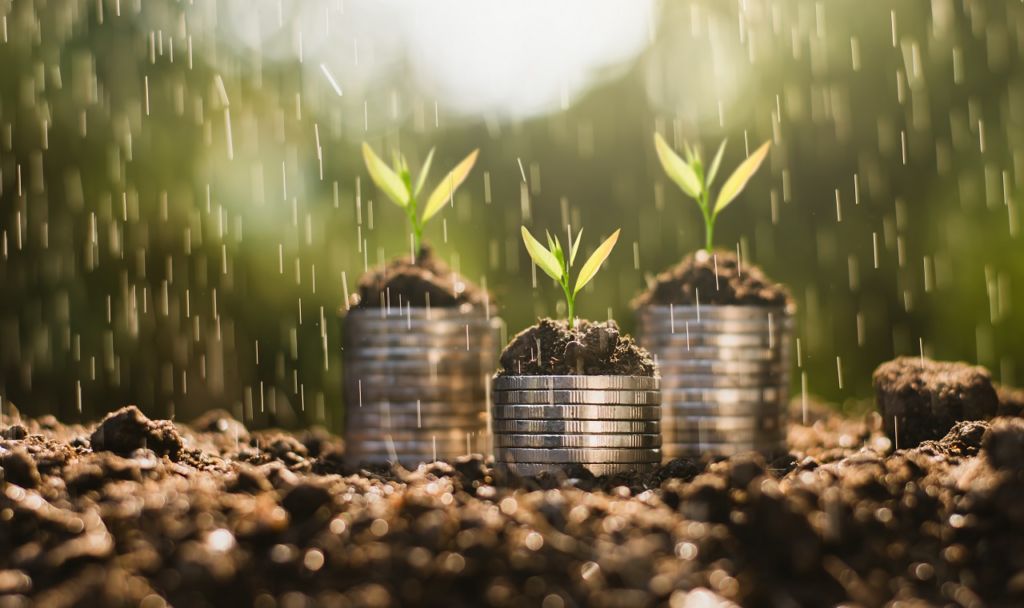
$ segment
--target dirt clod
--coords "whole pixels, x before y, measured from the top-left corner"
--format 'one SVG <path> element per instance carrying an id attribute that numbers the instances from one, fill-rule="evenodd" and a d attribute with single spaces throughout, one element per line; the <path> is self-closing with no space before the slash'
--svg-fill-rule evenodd
<path id="1" fill-rule="evenodd" d="M 791 298 L 784 286 L 773 282 L 758 267 L 741 264 L 735 253 L 719 250 L 710 254 L 703 249 L 687 256 L 676 266 L 656 276 L 648 285 L 648 289 L 635 299 L 632 305 L 636 307 L 647 305 L 694 305 L 699 304 L 724 305 L 785 306 L 792 304 Z"/>
<path id="2" fill-rule="evenodd" d="M 359 281 L 358 291 L 350 297 L 350 306 L 354 308 L 372 308 L 384 305 L 424 307 L 457 307 L 465 304 L 482 305 L 489 296 L 485 291 L 455 272 L 433 252 L 431 247 L 423 244 L 414 261 L 408 256 L 396 258 L 383 267 L 377 267 L 364 274 Z"/>
<path id="3" fill-rule="evenodd" d="M 989 460 L 995 468 L 1017 471 L 1024 471 L 1024 419 L 1018 418 L 996 418 L 984 439 L 984 450 Z"/>
<path id="4" fill-rule="evenodd" d="M 90 437 L 91 448 L 96 451 L 109 451 L 123 455 L 129 455 L 136 450 L 146 448 L 160 455 L 176 457 L 182 448 L 182 439 L 171 421 L 163 420 L 150 420 L 133 404 L 107 415 Z"/>
<path id="5" fill-rule="evenodd" d="M 3 479 L 24 488 L 36 488 L 41 480 L 40 475 L 35 462 L 24 448 L 20 447 L 11 450 L 0 450 L 0 468 L 2 472 Z"/>
<path id="6" fill-rule="evenodd" d="M 923 441 L 942 439 L 957 422 L 963 420 L 984 420 L 994 416 L 999 402 L 988 371 L 984 368 L 960 363 L 940 362 L 918 357 L 901 357 L 878 366 L 873 375 L 878 410 L 883 419 L 887 435 L 900 448 L 915 447 Z"/>
<path id="7" fill-rule="evenodd" d="M 621 334 L 615 321 L 597 322 L 579 320 L 573 329 L 569 329 L 566 322 L 543 318 L 535 325 L 517 334 L 500 356 L 501 369 L 498 375 L 602 375 L 653 376 L 655 371 L 654 363 L 647 351 L 637 345 L 630 336 Z"/>

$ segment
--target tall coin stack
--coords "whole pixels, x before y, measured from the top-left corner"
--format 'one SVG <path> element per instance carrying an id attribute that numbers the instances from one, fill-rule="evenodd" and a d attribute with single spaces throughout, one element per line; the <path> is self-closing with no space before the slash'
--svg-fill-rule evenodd
<path id="1" fill-rule="evenodd" d="M 663 403 L 662 409 L 663 453 L 666 458 L 705 454 L 726 456 L 748 451 L 772 454 L 786 449 L 786 422 L 789 380 L 789 346 L 792 323 L 791 311 L 781 307 L 707 305 L 703 306 L 652 306 L 638 309 L 638 341 L 655 356 L 661 376 Z"/>
<path id="2" fill-rule="evenodd" d="M 661 460 L 660 407 L 661 400 L 658 378 L 633 376 L 574 376 L 498 376 L 493 379 L 492 433 L 496 469 L 524 475 L 533 475 L 560 470 L 576 465 L 586 467 L 594 476 L 626 472 L 645 472 L 653 469 Z"/>
<path id="3" fill-rule="evenodd" d="M 350 461 L 364 463 L 398 462 L 408 467 L 421 463 L 487 451 L 486 418 L 487 382 L 495 367 L 499 341 L 500 318 L 487 316 L 481 309 L 466 306 L 462 308 L 395 307 L 390 309 L 354 309 L 348 312 L 344 324 L 344 390 L 346 401 L 346 449 Z"/>

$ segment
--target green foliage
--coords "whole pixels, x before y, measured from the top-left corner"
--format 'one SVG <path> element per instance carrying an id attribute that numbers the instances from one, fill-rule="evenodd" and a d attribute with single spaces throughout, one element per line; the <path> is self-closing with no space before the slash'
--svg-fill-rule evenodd
<path id="1" fill-rule="evenodd" d="M 547 248 L 540 242 L 523 226 L 521 230 L 525 246 L 533 262 L 546 274 L 556 281 L 563 290 L 568 308 L 568 323 L 570 328 L 574 327 L 575 315 L 575 299 L 578 294 L 595 276 L 603 263 L 609 256 L 618 239 L 621 229 L 617 230 L 601 244 L 584 264 L 577 276 L 574 287 L 570 288 L 570 268 L 574 263 L 578 252 L 582 234 L 582 228 L 574 240 L 569 233 L 569 254 L 568 259 L 557 236 L 553 237 L 547 232 Z"/>
<path id="2" fill-rule="evenodd" d="M 698 203 L 704 219 L 706 228 L 706 249 L 711 250 L 713 242 L 714 225 L 719 213 L 738 197 L 764 160 L 770 148 L 770 142 L 765 142 L 738 166 L 723 184 L 712 208 L 710 190 L 719 169 L 726 145 L 725 139 L 720 145 L 706 173 L 699 149 L 691 148 L 688 143 L 684 144 L 685 159 L 675 153 L 661 135 L 656 133 L 654 137 L 655 147 L 660 161 L 665 172 L 684 192 Z"/>
<path id="3" fill-rule="evenodd" d="M 421 246 L 423 226 L 442 209 L 445 203 L 451 200 L 456 189 L 463 183 L 475 164 L 479 150 L 475 149 L 454 168 L 442 178 L 428 198 L 421 215 L 417 198 L 425 184 L 433 159 L 434 149 L 430 150 L 414 184 L 405 157 L 396 154 L 393 167 L 389 167 L 373 150 L 365 141 L 361 147 L 366 166 L 371 178 L 376 185 L 387 197 L 404 210 L 411 224 L 414 242 L 414 249 L 418 250 Z"/>

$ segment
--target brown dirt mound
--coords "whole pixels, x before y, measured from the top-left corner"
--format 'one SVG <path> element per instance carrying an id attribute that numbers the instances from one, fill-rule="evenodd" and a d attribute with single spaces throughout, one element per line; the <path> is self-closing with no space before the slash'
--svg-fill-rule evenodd
<path id="1" fill-rule="evenodd" d="M 961 363 L 941 362 L 919 357 L 902 357 L 884 363 L 875 370 L 873 377 L 878 409 L 883 419 L 888 436 L 902 448 L 915 447 L 923 441 L 941 439 L 960 420 L 987 420 L 997 413 L 998 398 L 989 373 L 985 368 Z"/>
<path id="2" fill-rule="evenodd" d="M 604 375 L 653 376 L 655 372 L 653 361 L 645 349 L 638 346 L 630 336 L 621 334 L 616 323 L 612 321 L 596 323 L 581 319 L 571 331 L 566 322 L 543 318 L 537 324 L 517 334 L 500 356 L 501 368 L 498 375 Z"/>
<path id="3" fill-rule="evenodd" d="M 785 287 L 772 281 L 756 266 L 740 265 L 735 253 L 719 250 L 711 253 L 701 250 L 687 256 L 676 266 L 656 276 L 645 291 L 632 302 L 634 308 L 646 305 L 693 305 L 698 304 L 723 305 L 790 306 L 793 302 Z"/>
<path id="4" fill-rule="evenodd" d="M 385 266 L 372 269 L 360 279 L 357 292 L 350 297 L 350 306 L 354 308 L 370 308 L 385 305 L 410 305 L 416 307 L 456 307 L 464 304 L 481 305 L 489 298 L 487 293 L 452 270 L 445 262 L 438 258 L 429 245 L 423 245 L 414 262 L 406 256 L 394 259 Z"/>

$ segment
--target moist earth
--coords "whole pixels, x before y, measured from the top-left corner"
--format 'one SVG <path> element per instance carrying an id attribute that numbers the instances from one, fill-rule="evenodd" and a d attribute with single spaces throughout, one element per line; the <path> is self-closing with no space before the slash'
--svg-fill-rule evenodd
<path id="1" fill-rule="evenodd" d="M 383 267 L 377 267 L 369 271 L 360 279 L 357 292 L 350 297 L 350 306 L 356 308 L 407 305 L 417 307 L 457 307 L 465 304 L 482 305 L 488 298 L 488 293 L 455 272 L 427 245 L 423 245 L 414 260 L 407 256 L 394 259 Z"/>
<path id="2" fill-rule="evenodd" d="M 252 431 L 223 411 L 188 425 L 149 419 L 138 409 L 119 410 L 97 425 L 63 425 L 50 415 L 34 419 L 5 416 L 0 422 L 0 606 L 390 606 L 394 605 L 507 606 L 803 605 L 1022 605 L 1024 561 L 1018 541 L 1024 536 L 1024 419 L 1007 417 L 955 423 L 944 437 L 895 452 L 877 411 L 861 417 L 839 417 L 830 406 L 811 400 L 792 404 L 788 456 L 767 462 L 752 454 L 722 460 L 676 459 L 647 474 L 595 478 L 582 470 L 530 478 L 498 479 L 489 461 L 474 455 L 409 470 L 387 467 L 361 471 L 345 463 L 342 440 L 319 428 L 301 432 Z M 132 430 L 114 452 L 93 446 L 90 437 L 116 424 Z"/>
<path id="3" fill-rule="evenodd" d="M 579 320 L 571 330 L 566 322 L 546 318 L 516 335 L 500 355 L 501 369 L 497 375 L 599 375 L 654 376 L 655 366 L 648 352 L 636 344 L 630 336 L 622 334 L 614 321 L 598 322 Z"/>
<path id="4" fill-rule="evenodd" d="M 920 357 L 901 357 L 878 366 L 873 375 L 873 379 L 878 409 L 884 421 L 887 435 L 900 447 L 914 447 L 924 441 L 943 438 L 958 421 L 989 419 L 1000 409 L 998 394 L 993 386 L 990 374 L 985 368 L 961 363 L 936 361 Z"/>
<path id="5" fill-rule="evenodd" d="M 711 253 L 701 250 L 687 256 L 676 266 L 656 276 L 649 283 L 647 290 L 633 301 L 633 308 L 648 305 L 743 305 L 766 306 L 792 306 L 792 299 L 785 287 L 770 280 L 758 267 L 741 264 L 735 253 L 718 249 Z"/>

